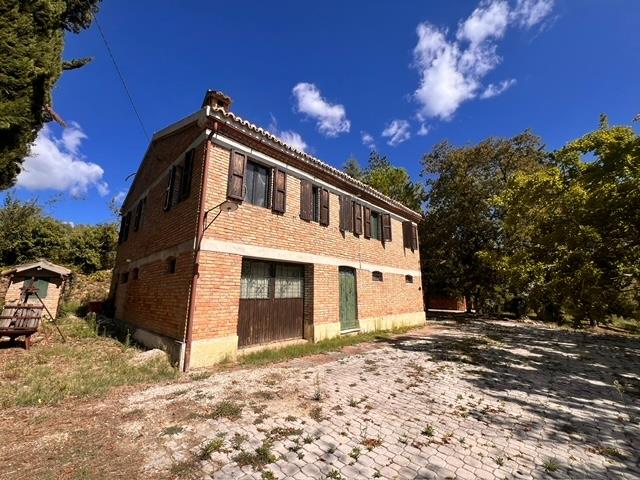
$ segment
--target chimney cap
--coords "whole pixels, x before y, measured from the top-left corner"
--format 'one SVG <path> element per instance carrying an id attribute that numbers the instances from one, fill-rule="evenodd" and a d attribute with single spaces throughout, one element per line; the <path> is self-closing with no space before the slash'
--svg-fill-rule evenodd
<path id="1" fill-rule="evenodd" d="M 232 103 L 232 98 L 220 91 L 214 90 L 209 89 L 206 93 L 202 103 L 202 107 L 209 106 L 211 107 L 222 108 L 227 111 L 229 111 Z"/>

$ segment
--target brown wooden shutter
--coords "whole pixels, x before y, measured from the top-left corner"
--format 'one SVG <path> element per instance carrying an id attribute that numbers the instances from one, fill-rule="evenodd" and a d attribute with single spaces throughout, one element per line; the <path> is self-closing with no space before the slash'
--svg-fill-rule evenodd
<path id="1" fill-rule="evenodd" d="M 176 169 L 175 165 L 169 172 L 166 186 L 163 199 L 163 210 L 166 211 L 170 210 L 171 206 L 172 194 L 174 188 Z"/>
<path id="2" fill-rule="evenodd" d="M 124 224 L 122 242 L 127 241 L 129 234 L 132 213 L 128 212 L 124 217 Z"/>
<path id="3" fill-rule="evenodd" d="M 286 172 L 282 170 L 275 169 L 274 174 L 273 193 L 272 210 L 275 212 L 284 213 L 286 209 Z"/>
<path id="4" fill-rule="evenodd" d="M 185 155 L 184 164 L 180 188 L 180 200 L 188 198 L 190 194 L 192 179 L 193 166 L 195 154 L 195 149 L 190 149 Z"/>
<path id="5" fill-rule="evenodd" d="M 300 218 L 307 221 L 311 221 L 313 214 L 313 187 L 311 183 L 305 180 L 301 180 L 300 185 L 301 190 L 300 205 Z"/>
<path id="6" fill-rule="evenodd" d="M 237 151 L 232 151 L 230 161 L 229 167 L 228 184 L 227 197 L 231 199 L 242 201 L 244 198 L 244 184 L 246 165 L 246 155 Z"/>
<path id="7" fill-rule="evenodd" d="M 327 226 L 329 225 L 329 204 L 330 200 L 329 191 L 325 189 L 321 189 L 320 192 L 320 222 L 319 220 L 320 225 Z"/>
<path id="8" fill-rule="evenodd" d="M 353 202 L 353 219 L 354 217 L 353 233 L 357 235 L 362 235 L 362 207 L 359 203 Z"/>
<path id="9" fill-rule="evenodd" d="M 142 215 L 143 201 L 144 200 L 140 200 L 137 205 L 134 218 L 134 223 L 133 228 L 134 232 L 138 231 L 140 227 L 140 223 Z"/>
<path id="10" fill-rule="evenodd" d="M 174 167 L 174 176 L 173 183 L 170 194 L 171 196 L 171 208 L 174 208 L 179 202 L 181 198 L 181 190 L 183 174 L 183 167 L 178 165 Z"/>
<path id="11" fill-rule="evenodd" d="M 347 196 L 343 194 L 340 198 L 340 230 L 346 232 L 352 231 L 353 215 L 352 200 Z"/>
<path id="12" fill-rule="evenodd" d="M 382 213 L 382 240 L 386 242 L 392 241 L 392 236 L 391 219 L 390 214 L 386 213 Z"/>
<path id="13" fill-rule="evenodd" d="M 417 250 L 418 246 L 417 226 L 412 224 L 411 227 L 411 247 L 412 251 L 413 251 Z"/>
<path id="14" fill-rule="evenodd" d="M 404 248 L 411 248 L 412 243 L 411 240 L 411 228 L 412 222 L 408 221 L 403 221 L 402 223 L 403 237 L 403 244 Z"/>
<path id="15" fill-rule="evenodd" d="M 371 238 L 371 209 L 365 206 L 364 209 L 364 237 L 368 239 Z"/>

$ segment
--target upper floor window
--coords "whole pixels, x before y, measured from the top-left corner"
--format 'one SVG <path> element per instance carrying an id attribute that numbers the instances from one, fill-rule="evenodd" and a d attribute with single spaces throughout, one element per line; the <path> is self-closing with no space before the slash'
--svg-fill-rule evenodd
<path id="1" fill-rule="evenodd" d="M 167 269 L 167 273 L 172 274 L 176 272 L 176 259 L 175 257 L 171 257 L 167 259 L 166 265 Z"/>
<path id="2" fill-rule="evenodd" d="M 261 165 L 249 160 L 246 164 L 245 181 L 245 191 L 244 200 L 254 205 L 265 207 L 269 207 L 269 190 L 271 182 L 271 170 Z"/>
<path id="3" fill-rule="evenodd" d="M 409 284 L 412 284 L 414 280 L 412 275 L 405 275 L 405 282 Z"/>
<path id="4" fill-rule="evenodd" d="M 312 186 L 312 216 L 311 220 L 315 222 L 319 222 L 320 214 L 320 190 L 318 186 Z"/>
<path id="5" fill-rule="evenodd" d="M 372 280 L 374 281 L 378 281 L 382 282 L 383 280 L 383 273 L 379 271 L 373 271 L 372 274 Z"/>
<path id="6" fill-rule="evenodd" d="M 380 214 L 375 211 L 371 211 L 371 238 L 379 240 L 381 239 L 381 225 Z"/>

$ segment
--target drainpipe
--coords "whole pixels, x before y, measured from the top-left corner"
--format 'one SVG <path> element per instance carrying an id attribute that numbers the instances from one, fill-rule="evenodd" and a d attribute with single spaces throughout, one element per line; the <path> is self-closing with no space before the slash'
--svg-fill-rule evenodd
<path id="1" fill-rule="evenodd" d="M 209 145 L 212 135 L 216 134 L 218 130 L 218 121 L 213 123 L 213 129 L 207 138 L 204 151 L 204 156 L 202 172 L 201 190 L 197 230 L 194 248 L 195 252 L 193 275 L 191 283 L 185 339 L 185 348 L 182 369 L 185 373 L 189 370 L 193 325 L 193 320 L 195 309 L 195 298 L 199 273 L 199 266 L 202 236 L 203 238 L 206 213 L 206 203 L 207 185 L 209 166 L 209 162 L 207 161 Z"/>

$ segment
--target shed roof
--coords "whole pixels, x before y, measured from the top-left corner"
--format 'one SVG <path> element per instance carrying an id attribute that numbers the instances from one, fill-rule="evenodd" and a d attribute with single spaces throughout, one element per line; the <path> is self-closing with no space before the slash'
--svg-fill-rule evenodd
<path id="1" fill-rule="evenodd" d="M 52 263 L 46 260 L 42 259 L 41 260 L 16 266 L 2 272 L 3 276 L 22 272 L 33 269 L 44 270 L 55 273 L 61 276 L 68 276 L 71 272 L 71 270 L 61 266 Z"/>

